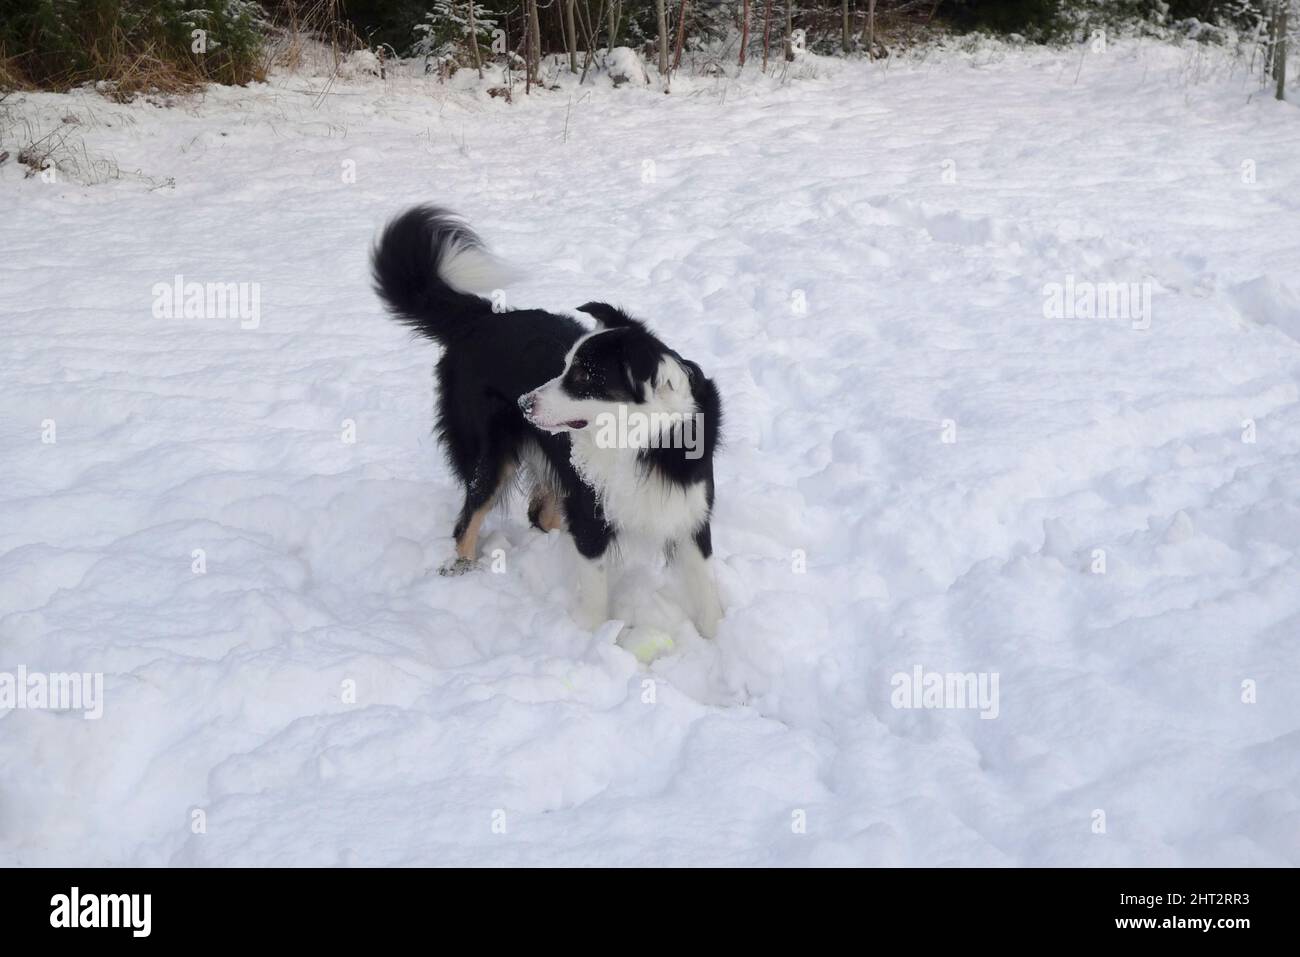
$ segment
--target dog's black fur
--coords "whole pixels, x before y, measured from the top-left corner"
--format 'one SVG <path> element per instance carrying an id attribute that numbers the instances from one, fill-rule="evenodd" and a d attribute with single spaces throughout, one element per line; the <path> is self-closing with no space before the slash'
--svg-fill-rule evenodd
<path id="1" fill-rule="evenodd" d="M 526 460 L 535 471 L 538 450 L 544 462 L 544 476 L 533 476 L 558 503 L 580 554 L 593 561 L 604 554 L 620 531 L 620 515 L 605 515 L 601 490 L 585 483 L 571 461 L 571 433 L 547 431 L 531 423 L 520 406 L 521 398 L 566 371 L 566 355 L 588 331 L 573 318 L 540 310 L 493 311 L 492 301 L 453 287 L 444 273 L 447 259 L 466 249 L 482 251 L 481 241 L 466 225 L 444 209 L 424 205 L 403 213 L 386 226 L 371 255 L 376 290 L 395 317 L 445 349 L 437 365 L 437 432 L 466 496 L 455 530 L 458 547 L 474 519 L 492 503 L 516 466 Z M 703 482 L 708 506 L 690 535 L 706 560 L 712 552 L 709 518 L 714 500 L 712 455 L 719 440 L 721 406 L 716 388 L 696 364 L 683 360 L 639 322 L 607 303 L 593 302 L 578 308 L 595 317 L 602 333 L 586 340 L 569 365 L 562 387 L 569 396 L 636 405 L 653 391 L 663 357 L 672 356 L 686 372 L 695 406 L 704 414 L 701 456 L 690 458 L 681 446 L 633 450 L 645 472 L 683 489 Z M 543 499 L 535 497 L 529 516 L 537 524 Z M 678 542 L 666 538 L 661 544 L 671 552 Z"/>

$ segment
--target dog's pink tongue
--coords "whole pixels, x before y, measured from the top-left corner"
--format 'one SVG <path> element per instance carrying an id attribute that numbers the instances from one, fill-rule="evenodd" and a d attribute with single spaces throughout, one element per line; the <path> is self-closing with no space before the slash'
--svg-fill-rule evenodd
<path id="1" fill-rule="evenodd" d="M 567 428 L 574 429 L 581 429 L 586 427 L 588 423 L 587 420 L 574 420 L 564 423 Z"/>

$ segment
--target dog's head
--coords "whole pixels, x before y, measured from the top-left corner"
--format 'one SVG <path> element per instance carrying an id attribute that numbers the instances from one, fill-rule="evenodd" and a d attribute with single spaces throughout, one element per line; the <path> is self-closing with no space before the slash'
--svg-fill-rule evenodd
<path id="1" fill-rule="evenodd" d="M 549 432 L 582 431 L 605 418 L 634 410 L 641 413 L 686 415 L 696 411 L 692 388 L 694 380 L 702 377 L 696 365 L 685 361 L 653 335 L 642 323 L 609 304 L 592 302 L 578 308 L 596 318 L 597 329 L 581 338 L 568 353 L 563 371 L 557 377 L 519 398 L 519 404 L 529 422 Z"/>

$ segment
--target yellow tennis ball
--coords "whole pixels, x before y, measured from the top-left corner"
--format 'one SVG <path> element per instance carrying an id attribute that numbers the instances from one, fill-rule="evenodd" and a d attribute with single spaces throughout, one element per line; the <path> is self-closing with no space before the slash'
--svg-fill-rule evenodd
<path id="1" fill-rule="evenodd" d="M 618 640 L 619 645 L 634 655 L 641 664 L 648 664 L 657 658 L 672 651 L 676 645 L 671 636 L 660 629 L 646 626 L 637 626 L 624 630 Z"/>

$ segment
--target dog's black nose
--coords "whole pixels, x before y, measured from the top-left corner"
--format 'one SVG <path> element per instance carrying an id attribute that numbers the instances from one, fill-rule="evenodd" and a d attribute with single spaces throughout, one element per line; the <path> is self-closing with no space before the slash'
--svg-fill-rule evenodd
<path id="1" fill-rule="evenodd" d="M 525 414 L 532 414 L 535 398 L 534 393 L 529 392 L 518 399 L 518 405 Z"/>

